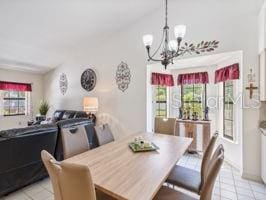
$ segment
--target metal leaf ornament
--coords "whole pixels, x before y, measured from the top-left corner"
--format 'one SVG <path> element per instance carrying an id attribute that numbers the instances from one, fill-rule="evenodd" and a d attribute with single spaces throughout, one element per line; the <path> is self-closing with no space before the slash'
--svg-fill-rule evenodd
<path id="1" fill-rule="evenodd" d="M 219 41 L 214 40 L 212 41 L 203 41 L 197 44 L 192 44 L 194 43 L 188 44 L 187 42 L 183 44 L 185 45 L 181 47 L 180 46 L 179 55 L 183 55 L 187 53 L 193 54 L 192 53 L 200 54 L 206 52 L 211 52 L 218 48 Z"/>
<path id="2" fill-rule="evenodd" d="M 124 92 L 124 91 L 129 88 L 128 87 L 130 83 L 131 77 L 131 75 L 129 67 L 125 62 L 121 62 L 118 66 L 117 68 L 116 75 L 116 84 L 118 85 L 118 89 L 119 89 Z"/>

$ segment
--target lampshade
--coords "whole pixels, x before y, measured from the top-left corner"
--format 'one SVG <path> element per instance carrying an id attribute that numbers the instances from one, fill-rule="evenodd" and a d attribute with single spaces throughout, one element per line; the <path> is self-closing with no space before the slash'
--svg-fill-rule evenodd
<path id="1" fill-rule="evenodd" d="M 149 46 L 150 47 L 152 45 L 153 41 L 153 35 L 149 34 L 145 35 L 143 37 L 143 42 L 146 47 Z"/>
<path id="2" fill-rule="evenodd" d="M 97 112 L 98 110 L 98 98 L 96 97 L 84 97 L 83 102 L 84 111 L 87 112 Z"/>
<path id="3" fill-rule="evenodd" d="M 175 37 L 178 38 L 184 38 L 184 37 L 186 33 L 186 26 L 184 25 L 178 25 L 176 26 L 175 27 L 174 31 L 175 33 Z"/>
<path id="4" fill-rule="evenodd" d="M 172 51 L 176 51 L 177 49 L 177 45 L 178 45 L 176 40 L 171 40 L 169 43 L 169 49 Z"/>

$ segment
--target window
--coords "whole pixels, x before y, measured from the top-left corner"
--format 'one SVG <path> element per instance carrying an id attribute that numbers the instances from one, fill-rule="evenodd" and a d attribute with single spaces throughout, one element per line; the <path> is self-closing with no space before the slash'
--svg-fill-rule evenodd
<path id="1" fill-rule="evenodd" d="M 182 85 L 181 88 L 181 95 L 182 107 L 184 111 L 190 110 L 190 114 L 192 114 L 196 112 L 199 118 L 201 118 L 203 117 L 203 113 L 206 106 L 206 84 L 192 84 L 188 85 Z"/>
<path id="2" fill-rule="evenodd" d="M 156 108 L 156 117 L 167 117 L 167 88 L 162 86 L 157 86 L 155 90 L 156 90 L 155 96 Z"/>
<path id="3" fill-rule="evenodd" d="M 9 116 L 22 115 L 26 115 L 27 111 L 27 92 L 21 91 L 3 91 L 3 112 L 4 116 Z"/>
<path id="4" fill-rule="evenodd" d="M 234 139 L 234 130 L 233 132 L 234 126 L 234 105 L 233 98 L 234 96 L 233 81 L 227 81 L 223 83 L 223 94 L 224 96 L 223 101 L 224 99 L 223 108 L 223 133 L 224 137 L 229 139 L 232 140 Z"/>

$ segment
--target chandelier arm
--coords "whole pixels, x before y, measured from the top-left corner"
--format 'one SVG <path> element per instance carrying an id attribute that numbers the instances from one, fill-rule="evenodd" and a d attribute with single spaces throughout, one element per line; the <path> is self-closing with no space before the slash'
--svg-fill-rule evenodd
<path id="1" fill-rule="evenodd" d="M 155 59 L 151 56 L 150 55 L 150 51 L 148 46 L 147 50 L 148 54 L 148 58 L 150 58 L 148 60 L 154 61 L 158 62 L 159 60 L 161 62 L 163 60 L 159 59 Z"/>
<path id="2" fill-rule="evenodd" d="M 164 40 L 165 33 L 164 29 L 163 32 L 162 36 L 161 41 L 158 47 L 155 51 L 150 57 L 153 58 L 158 52 L 160 50 Z"/>

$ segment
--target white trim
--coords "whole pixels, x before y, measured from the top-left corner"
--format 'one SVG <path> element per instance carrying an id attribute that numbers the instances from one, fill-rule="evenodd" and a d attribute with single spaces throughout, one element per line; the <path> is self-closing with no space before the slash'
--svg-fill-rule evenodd
<path id="1" fill-rule="evenodd" d="M 257 175 L 251 174 L 244 172 L 243 172 L 241 177 L 244 179 L 245 179 L 257 182 L 263 184 L 263 181 L 261 177 Z"/>

